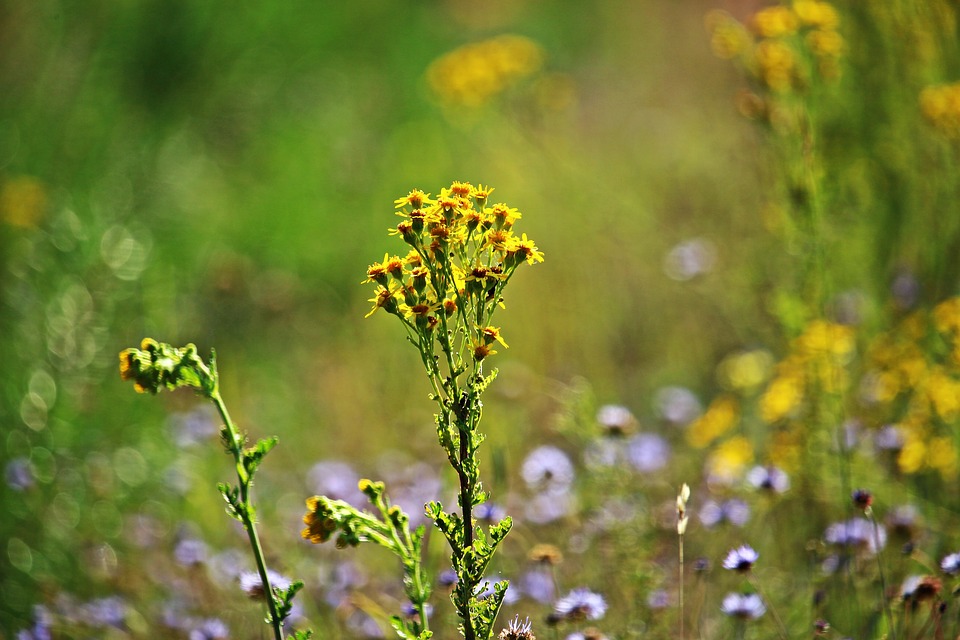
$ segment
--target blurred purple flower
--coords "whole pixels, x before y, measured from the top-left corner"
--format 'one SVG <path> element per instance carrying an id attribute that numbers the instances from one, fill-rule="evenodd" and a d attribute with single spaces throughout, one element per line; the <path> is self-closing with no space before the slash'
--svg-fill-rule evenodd
<path id="1" fill-rule="evenodd" d="M 864 550 L 871 554 L 876 554 L 879 548 L 885 546 L 887 534 L 885 529 L 878 525 L 875 529 L 873 524 L 868 520 L 863 518 L 856 518 L 843 522 L 831 524 L 825 531 L 824 538 L 827 543 L 856 550 Z"/>
<path id="2" fill-rule="evenodd" d="M 658 435 L 645 433 L 634 436 L 627 444 L 627 457 L 633 467 L 642 473 L 650 473 L 661 469 L 668 464 L 671 453 L 670 447 L 666 440 Z"/>
<path id="3" fill-rule="evenodd" d="M 960 575 L 960 553 L 952 553 L 943 558 L 940 565 L 942 570 L 949 575 L 954 576 Z"/>
<path id="4" fill-rule="evenodd" d="M 712 242 L 702 238 L 692 238 L 676 245 L 669 251 L 664 261 L 664 270 L 667 276 L 674 280 L 681 281 L 687 281 L 710 272 L 713 268 L 716 260 L 716 250 Z"/>
<path id="5" fill-rule="evenodd" d="M 556 490 L 550 492 L 537 494 L 528 500 L 525 505 L 525 517 L 534 524 L 545 524 L 559 519 L 569 514 L 573 505 L 573 498 L 568 490 Z"/>
<path id="6" fill-rule="evenodd" d="M 884 426 L 876 432 L 874 439 L 874 443 L 877 449 L 884 450 L 898 451 L 902 449 L 904 444 L 904 437 L 899 427 L 894 424 L 890 424 Z"/>
<path id="7" fill-rule="evenodd" d="M 171 414 L 168 419 L 168 427 L 177 446 L 184 448 L 205 443 L 213 439 L 219 433 L 219 427 L 215 417 L 215 412 L 209 405 L 203 404 L 190 411 Z"/>
<path id="8" fill-rule="evenodd" d="M 23 491 L 31 487 L 36 483 L 30 462 L 27 458 L 21 457 L 10 459 L 5 468 L 5 480 L 8 486 L 16 491 Z"/>
<path id="9" fill-rule="evenodd" d="M 565 452 L 555 446 L 543 445 L 530 452 L 522 463 L 521 472 L 522 477 L 529 489 L 549 493 L 567 490 L 573 482 L 575 475 L 573 464 Z"/>
<path id="10" fill-rule="evenodd" d="M 576 588 L 558 600 L 554 605 L 554 617 L 561 620 L 596 620 L 603 617 L 607 609 L 607 604 L 603 596 L 586 588 Z"/>
<path id="11" fill-rule="evenodd" d="M 239 585 L 242 591 L 246 593 L 251 599 L 260 600 L 265 598 L 265 592 L 263 583 L 258 572 L 251 571 L 247 571 L 240 574 L 239 579 Z M 268 569 L 267 574 L 272 589 L 288 589 L 292 583 L 290 579 L 272 570 Z"/>
<path id="12" fill-rule="evenodd" d="M 216 618 L 211 618 L 197 622 L 195 627 L 189 631 L 189 640 L 222 640 L 229 637 L 229 630 L 224 622 Z"/>
<path id="13" fill-rule="evenodd" d="M 555 597 L 555 587 L 554 580 L 550 572 L 542 569 L 533 569 L 523 574 L 520 578 L 519 582 L 520 590 L 523 594 L 536 601 L 545 604 L 551 602 Z"/>
<path id="14" fill-rule="evenodd" d="M 766 608 L 760 597 L 756 594 L 746 594 L 730 593 L 724 599 L 721 606 L 721 611 L 730 616 L 746 620 L 751 620 L 759 618 L 766 612 Z"/>
<path id="15" fill-rule="evenodd" d="M 354 636 L 365 640 L 376 640 L 384 637 L 383 631 L 375 619 L 365 612 L 359 609 L 355 609 L 345 620 L 345 625 Z"/>
<path id="16" fill-rule="evenodd" d="M 789 476 L 782 470 L 774 466 L 754 466 L 747 474 L 746 478 L 750 485 L 758 489 L 768 490 L 777 493 L 783 493 L 790 489 L 790 483 Z"/>
<path id="17" fill-rule="evenodd" d="M 609 404 L 601 406 L 596 415 L 596 420 L 603 429 L 605 434 L 611 436 L 622 436 L 631 432 L 636 429 L 637 421 L 633 413 L 626 406 Z"/>
<path id="18" fill-rule="evenodd" d="M 367 499 L 358 488 L 360 477 L 348 463 L 340 461 L 331 460 L 315 463 L 306 476 L 309 489 L 318 495 L 326 496 L 332 499 L 339 499 L 357 507 L 365 507 L 368 503 Z M 422 504 L 419 510 L 422 511 Z"/>
<path id="19" fill-rule="evenodd" d="M 122 628 L 125 623 L 127 604 L 120 596 L 111 596 L 90 601 L 80 607 L 80 618 L 89 626 Z"/>
<path id="20" fill-rule="evenodd" d="M 738 527 L 743 527 L 750 519 L 750 509 L 746 502 L 737 498 L 732 498 L 721 503 L 711 500 L 706 501 L 698 512 L 699 519 L 705 527 L 710 528 L 726 522 Z"/>
<path id="21" fill-rule="evenodd" d="M 178 542 L 174 550 L 174 557 L 179 564 L 186 566 L 194 566 L 202 564 L 206 562 L 209 553 L 208 547 L 203 541 L 192 538 L 184 538 Z"/>
<path id="22" fill-rule="evenodd" d="M 647 599 L 647 606 L 652 609 L 657 610 L 664 609 L 670 607 L 672 603 L 671 595 L 665 590 L 661 589 L 657 589 L 649 593 Z"/>
<path id="23" fill-rule="evenodd" d="M 686 388 L 677 386 L 668 386 L 660 389 L 656 392 L 655 399 L 657 410 L 662 419 L 668 423 L 680 427 L 685 426 L 698 417 L 702 412 L 702 406 L 699 400 L 693 392 Z"/>

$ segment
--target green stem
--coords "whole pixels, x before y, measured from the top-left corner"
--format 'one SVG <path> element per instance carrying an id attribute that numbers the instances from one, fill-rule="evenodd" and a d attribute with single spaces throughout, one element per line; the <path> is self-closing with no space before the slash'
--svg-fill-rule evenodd
<path id="1" fill-rule="evenodd" d="M 274 594 L 269 580 L 266 563 L 254 521 L 250 514 L 253 510 L 249 495 L 249 490 L 251 479 L 245 470 L 243 464 L 242 440 L 235 427 L 217 388 L 210 396 L 218 411 L 228 432 L 231 452 L 234 456 L 236 464 L 240 490 L 240 496 L 243 504 L 239 514 L 246 530 L 255 559 L 267 602 L 269 613 L 269 621 L 273 629 L 275 640 L 283 640 L 282 623 L 279 617 Z"/>

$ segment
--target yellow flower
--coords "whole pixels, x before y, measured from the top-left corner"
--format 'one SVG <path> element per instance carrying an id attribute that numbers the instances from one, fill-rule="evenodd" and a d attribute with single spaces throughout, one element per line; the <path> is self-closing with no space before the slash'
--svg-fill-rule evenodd
<path id="1" fill-rule="evenodd" d="M 539 251 L 534 242 L 527 237 L 526 233 L 523 233 L 520 239 L 511 236 L 507 249 L 505 261 L 509 266 L 512 263 L 518 264 L 524 260 L 529 264 L 542 263 L 544 259 L 543 253 Z"/>
<path id="2" fill-rule="evenodd" d="M 760 400 L 760 409 L 761 417 L 766 423 L 771 424 L 779 421 L 787 417 L 796 411 L 803 399 L 804 388 L 802 379 L 794 375 L 786 375 L 773 380 L 763 395 Z"/>
<path id="3" fill-rule="evenodd" d="M 399 314 L 399 304 L 395 295 L 401 290 L 391 291 L 387 287 L 379 286 L 375 296 L 367 301 L 375 303 L 373 307 L 364 317 L 369 317 L 375 313 L 378 309 L 382 308 L 389 313 L 395 314 Z"/>
<path id="4" fill-rule="evenodd" d="M 711 36 L 711 49 L 715 56 L 724 59 L 732 59 L 744 52 L 751 43 L 752 39 L 744 26 L 724 11 L 714 10 L 707 14 L 706 24 Z"/>
<path id="5" fill-rule="evenodd" d="M 768 87 L 777 92 L 786 92 L 792 87 L 795 73 L 796 62 L 794 53 L 789 46 L 778 40 L 762 40 L 755 49 L 755 55 L 760 73 L 760 77 Z"/>
<path id="6" fill-rule="evenodd" d="M 781 6 L 773 6 L 759 11 L 753 17 L 753 24 L 759 35 L 765 38 L 776 38 L 792 34 L 798 29 L 798 20 L 797 15 L 787 7 Z"/>
<path id="7" fill-rule="evenodd" d="M 712 453 L 707 462 L 707 470 L 709 475 L 720 482 L 727 483 L 735 481 L 741 477 L 747 465 L 753 461 L 753 447 L 744 436 L 736 436 L 724 442 Z"/>
<path id="8" fill-rule="evenodd" d="M 484 344 L 489 345 L 496 341 L 506 348 L 509 348 L 503 339 L 500 333 L 500 328 L 491 326 L 487 326 L 482 329 L 480 333 Z"/>
<path id="9" fill-rule="evenodd" d="M 686 431 L 686 438 L 691 445 L 698 448 L 703 448 L 711 443 L 728 431 L 739 421 L 739 407 L 735 397 L 728 395 L 722 395 L 715 398 L 703 415 L 692 423 Z"/>
<path id="10" fill-rule="evenodd" d="M 43 185 L 38 179 L 28 176 L 20 176 L 8 180 L 0 184 L 0 221 L 4 221 L 12 225 L 25 228 L 31 228 L 37 225 L 44 213 L 47 205 L 47 194 Z"/>
<path id="11" fill-rule="evenodd" d="M 807 45 L 814 54 L 820 57 L 840 57 L 844 51 L 845 43 L 842 37 L 837 31 L 826 29 L 820 29 L 809 32 L 805 37 L 805 41 Z"/>
<path id="12" fill-rule="evenodd" d="M 930 86 L 923 89 L 919 98 L 921 113 L 934 128 L 947 137 L 953 139 L 960 138 L 960 83 L 946 85 Z"/>
<path id="13" fill-rule="evenodd" d="M 327 541 L 337 529 L 336 523 L 330 516 L 319 497 L 315 496 L 306 500 L 307 512 L 302 518 L 303 522 L 306 526 L 301 533 L 302 538 L 306 539 L 315 544 L 319 544 Z"/>
<path id="14" fill-rule="evenodd" d="M 814 0 L 796 0 L 793 4 L 793 11 L 801 23 L 806 26 L 817 27 L 823 29 L 835 29 L 839 23 L 839 16 L 837 11 L 830 3 Z"/>
<path id="15" fill-rule="evenodd" d="M 413 189 L 404 197 L 394 200 L 395 208 L 399 209 L 409 205 L 413 209 L 420 209 L 434 202 L 429 199 L 429 195 L 418 189 Z"/>

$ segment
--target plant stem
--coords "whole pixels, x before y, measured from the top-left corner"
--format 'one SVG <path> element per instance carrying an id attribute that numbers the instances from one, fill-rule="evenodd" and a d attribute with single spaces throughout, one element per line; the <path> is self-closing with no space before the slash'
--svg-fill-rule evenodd
<path id="1" fill-rule="evenodd" d="M 464 552 L 473 547 L 472 498 L 472 492 L 469 478 L 464 467 L 465 462 L 469 456 L 469 424 L 457 425 L 461 427 L 459 435 L 459 460 L 458 473 L 460 484 L 460 497 L 464 530 L 464 539 L 463 548 Z M 469 603 L 472 596 L 472 585 L 467 585 L 469 589 L 464 603 L 465 607 L 463 619 L 465 640 L 475 640 L 475 636 L 470 613 Z M 462 582 L 465 576 L 459 576 Z"/>
<path id="2" fill-rule="evenodd" d="M 241 499 L 243 507 L 239 513 L 250 542 L 262 584 L 269 611 L 269 621 L 273 629 L 275 640 L 283 640 L 282 623 L 279 617 L 273 590 L 270 583 L 264 556 L 254 520 L 251 514 L 253 510 L 249 495 L 249 489 L 251 480 L 243 465 L 242 439 L 230 417 L 226 407 L 217 388 L 210 396 L 222 419 L 229 436 L 230 449 L 235 459 Z"/>
<path id="3" fill-rule="evenodd" d="M 685 640 L 684 621 L 684 547 L 683 543 L 684 539 L 684 534 L 679 534 L 679 632 L 680 640 Z"/>
<path id="4" fill-rule="evenodd" d="M 889 624 L 891 640 L 896 640 L 896 636 L 893 617 L 889 601 L 887 597 L 887 590 L 881 555 L 881 550 L 879 532 L 879 527 L 873 513 L 872 508 L 868 506 L 865 512 L 872 525 L 874 537 L 874 544 L 876 548 L 876 554 L 878 565 L 879 576 L 881 585 L 881 603 Z"/>

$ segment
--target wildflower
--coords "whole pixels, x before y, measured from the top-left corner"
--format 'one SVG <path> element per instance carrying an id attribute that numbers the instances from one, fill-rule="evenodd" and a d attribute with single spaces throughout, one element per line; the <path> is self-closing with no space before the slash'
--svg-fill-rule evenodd
<path id="1" fill-rule="evenodd" d="M 510 236 L 507 241 L 505 262 L 508 266 L 513 265 L 518 265 L 525 261 L 531 265 L 544 262 L 544 256 L 532 240 L 527 237 L 526 233 L 523 233 L 519 239 Z"/>
<path id="2" fill-rule="evenodd" d="M 741 545 L 741 546 L 728 552 L 722 564 L 723 568 L 743 573 L 749 571 L 759 558 L 759 554 L 754 549 L 748 545 Z"/>
<path id="3" fill-rule="evenodd" d="M 336 460 L 326 460 L 318 462 L 311 467 L 307 474 L 307 485 L 314 494 L 322 495 L 335 500 L 339 499 L 356 506 L 365 505 L 367 501 L 364 495 L 359 491 L 358 486 L 360 476 L 349 463 Z"/>
<path id="4" fill-rule="evenodd" d="M 879 527 L 875 530 L 871 522 L 863 518 L 855 518 L 848 521 L 831 524 L 824 533 L 824 539 L 828 544 L 863 551 L 873 555 L 885 545 L 887 534 L 885 528 Z"/>
<path id="5" fill-rule="evenodd" d="M 642 473 L 649 473 L 661 469 L 668 463 L 671 451 L 668 443 L 660 436 L 653 434 L 640 434 L 628 440 L 626 455 L 633 467 Z"/>
<path id="6" fill-rule="evenodd" d="M 668 386 L 658 390 L 655 397 L 655 401 L 659 415 L 667 422 L 676 426 L 687 426 L 702 413 L 702 406 L 699 400 L 693 392 L 686 388 L 674 386 Z"/>
<path id="7" fill-rule="evenodd" d="M 797 16 L 790 8 L 783 6 L 774 6 L 758 11 L 753 17 L 753 24 L 757 31 L 762 37 L 769 38 L 776 38 L 788 35 L 796 31 L 798 24 Z"/>
<path id="8" fill-rule="evenodd" d="M 188 636 L 189 640 L 223 640 L 229 637 L 229 630 L 224 622 L 216 618 L 211 618 L 200 621 L 190 631 Z"/>
<path id="9" fill-rule="evenodd" d="M 747 481 L 755 488 L 768 490 L 777 493 L 783 493 L 790 488 L 790 483 L 788 475 L 782 470 L 774 466 L 754 466 L 747 474 Z"/>
<path id="10" fill-rule="evenodd" d="M 581 631 L 574 632 L 566 636 L 565 640 L 608 640 L 606 636 L 598 629 L 590 627 Z"/>
<path id="11" fill-rule="evenodd" d="M 554 604 L 554 615 L 557 620 L 575 621 L 590 620 L 596 620 L 603 617 L 607 608 L 607 603 L 601 595 L 584 588 L 578 588 L 571 591 Z"/>
<path id="12" fill-rule="evenodd" d="M 914 505 L 908 504 L 895 506 L 886 516 L 886 522 L 892 534 L 911 539 L 914 537 L 917 527 L 919 516 L 918 510 Z"/>
<path id="13" fill-rule="evenodd" d="M 508 623 L 507 627 L 502 630 L 498 636 L 499 640 L 537 640 L 532 631 L 532 624 L 528 616 L 522 624 L 519 620 L 519 615 L 516 615 L 514 619 Z"/>
<path id="14" fill-rule="evenodd" d="M 382 308 L 388 313 L 398 315 L 399 311 L 399 304 L 396 297 L 399 290 L 392 291 L 384 286 L 380 286 L 376 291 L 376 295 L 367 301 L 375 303 L 370 312 L 367 313 L 365 317 L 369 317 L 375 313 L 378 309 Z"/>
<path id="15" fill-rule="evenodd" d="M 671 606 L 671 596 L 666 590 L 658 589 L 649 593 L 647 597 L 647 606 L 653 610 L 665 609 Z"/>
<path id="16" fill-rule="evenodd" d="M 407 196 L 395 200 L 395 208 L 400 209 L 406 206 L 409 206 L 416 210 L 420 209 L 426 205 L 432 204 L 432 202 L 429 198 L 429 195 L 418 189 L 414 189 L 409 192 Z"/>
<path id="17" fill-rule="evenodd" d="M 534 496 L 526 502 L 525 511 L 527 519 L 536 524 L 543 524 L 555 521 L 567 515 L 573 507 L 573 498 L 571 494 L 569 485 L 565 486 L 556 486 Z"/>
<path id="18" fill-rule="evenodd" d="M 183 538 L 176 546 L 174 550 L 174 557 L 179 564 L 186 566 L 193 566 L 202 564 L 206 562 L 208 554 L 208 547 L 203 541 L 190 538 Z"/>
<path id="19" fill-rule="evenodd" d="M 345 625 L 350 631 L 353 636 L 367 640 L 378 640 L 384 637 L 383 631 L 375 619 L 361 609 L 355 609 L 345 618 Z"/>
<path id="20" fill-rule="evenodd" d="M 940 565 L 942 570 L 947 574 L 953 576 L 960 575 L 960 552 L 956 553 L 953 553 L 946 556 L 942 559 Z"/>
<path id="21" fill-rule="evenodd" d="M 688 281 L 710 272 L 714 267 L 716 260 L 716 249 L 710 241 L 700 238 L 695 238 L 680 243 L 670 250 L 664 260 L 664 270 L 667 276 L 676 281 Z"/>
<path id="22" fill-rule="evenodd" d="M 892 424 L 888 424 L 877 431 L 874 437 L 874 444 L 877 449 L 882 450 L 887 450 L 898 451 L 902 449 L 905 443 L 905 439 L 902 430 L 898 425 Z"/>
<path id="23" fill-rule="evenodd" d="M 23 491 L 33 486 L 35 482 L 32 466 L 27 458 L 19 457 L 9 461 L 5 467 L 4 476 L 7 485 L 16 491 Z"/>
<path id="24" fill-rule="evenodd" d="M 873 500 L 873 494 L 868 490 L 860 488 L 853 491 L 852 498 L 854 505 L 858 508 L 865 511 L 871 507 Z"/>
<path id="25" fill-rule="evenodd" d="M 446 569 L 439 574 L 438 579 L 438 584 L 445 587 L 451 587 L 458 582 L 458 578 L 456 572 L 452 569 Z"/>
<path id="26" fill-rule="evenodd" d="M 111 627 L 122 628 L 126 619 L 127 604 L 120 596 L 110 596 L 91 601 L 81 606 L 79 614 L 81 619 L 88 625 L 99 627 Z"/>
<path id="27" fill-rule="evenodd" d="M 545 491 L 565 490 L 572 484 L 575 474 L 573 465 L 566 453 L 554 446 L 544 445 L 535 449 L 526 456 L 521 468 L 521 476 L 530 489 Z"/>
<path id="28" fill-rule="evenodd" d="M 256 600 L 262 600 L 265 596 L 265 592 L 260 573 L 250 571 L 241 573 L 239 577 L 239 585 L 241 589 L 250 598 Z M 289 588 L 291 584 L 291 580 L 272 570 L 268 569 L 267 575 L 271 588 L 283 590 Z"/>
<path id="29" fill-rule="evenodd" d="M 505 509 L 501 506 L 492 502 L 487 502 L 475 506 L 473 513 L 474 518 L 481 522 L 492 524 L 496 523 L 503 519 L 506 515 Z"/>
<path id="30" fill-rule="evenodd" d="M 814 623 L 814 634 L 819 637 L 827 635 L 830 629 L 830 626 L 829 622 L 823 619 L 817 619 Z"/>
<path id="31" fill-rule="evenodd" d="M 713 500 L 706 501 L 699 511 L 698 516 L 704 526 L 710 528 L 726 522 L 738 527 L 743 527 L 750 518 L 750 509 L 746 502 L 740 499 L 732 498 L 721 503 Z"/>
<path id="32" fill-rule="evenodd" d="M 522 575 L 519 580 L 521 593 L 538 602 L 546 604 L 555 598 L 555 586 L 553 577 L 550 572 L 542 569 L 536 569 L 527 572 Z"/>
<path id="33" fill-rule="evenodd" d="M 921 602 L 932 599 L 937 596 L 942 588 L 942 584 L 939 579 L 932 576 L 922 576 L 914 575 L 905 579 L 901 587 L 900 596 L 905 601 Z"/>
<path id="34" fill-rule="evenodd" d="M 332 517 L 327 505 L 317 495 L 306 500 L 307 511 L 302 519 L 306 526 L 301 533 L 302 538 L 319 545 L 329 540 L 337 529 L 337 523 Z"/>
<path id="35" fill-rule="evenodd" d="M 601 406 L 596 415 L 596 420 L 603 429 L 606 435 L 615 436 L 623 436 L 633 431 L 636 427 L 637 421 L 632 412 L 627 408 L 621 405 L 608 405 Z"/>
<path id="36" fill-rule="evenodd" d="M 756 594 L 745 594 L 731 593 L 724 597 L 721 607 L 721 611 L 727 615 L 745 620 L 753 620 L 762 616 L 766 611 L 766 607 L 760 597 Z"/>

